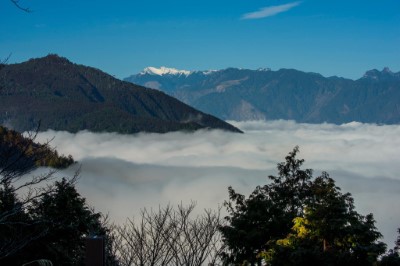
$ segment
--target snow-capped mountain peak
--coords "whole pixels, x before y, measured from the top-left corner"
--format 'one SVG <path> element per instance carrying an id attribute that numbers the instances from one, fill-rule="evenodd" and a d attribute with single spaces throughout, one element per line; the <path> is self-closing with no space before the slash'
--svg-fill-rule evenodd
<path id="1" fill-rule="evenodd" d="M 258 68 L 257 71 L 261 71 L 266 72 L 267 71 L 271 71 L 271 68 L 260 67 L 262 68 Z"/>
<path id="2" fill-rule="evenodd" d="M 141 74 L 160 75 L 158 76 L 167 75 L 188 75 L 192 73 L 191 71 L 183 70 L 179 70 L 174 68 L 170 68 L 162 66 L 163 67 L 158 68 L 152 67 L 147 67 L 141 72 L 139 73 Z"/>

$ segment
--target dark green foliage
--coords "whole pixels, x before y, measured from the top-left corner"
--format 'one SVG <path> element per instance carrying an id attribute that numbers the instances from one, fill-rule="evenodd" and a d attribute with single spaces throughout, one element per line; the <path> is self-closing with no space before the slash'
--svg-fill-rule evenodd
<path id="1" fill-rule="evenodd" d="M 3 263 L 9 263 L 9 265 L 17 265 L 39 259 L 48 259 L 55 265 L 84 265 L 85 243 L 85 237 L 95 235 L 108 237 L 109 229 L 101 223 L 101 214 L 93 211 L 86 203 L 85 199 L 81 197 L 74 187 L 74 184 L 65 179 L 55 183 L 55 190 L 45 195 L 39 200 L 35 201 L 27 213 L 32 221 L 36 221 L 36 230 L 45 232 L 42 236 L 29 242 L 25 247 L 12 256 L 3 259 Z M 110 265 L 116 265 L 116 262 L 112 255 L 107 254 L 107 259 Z"/>
<path id="2" fill-rule="evenodd" d="M 257 254 L 262 251 L 269 238 L 279 232 L 289 230 L 281 226 L 286 227 L 284 223 L 279 223 L 270 217 L 282 215 L 282 211 L 275 206 L 269 198 L 265 196 L 266 194 L 263 188 L 257 188 L 248 199 L 238 194 L 230 187 L 229 192 L 230 201 L 227 205 L 229 216 L 225 217 L 229 224 L 220 228 L 223 238 L 224 244 L 228 246 L 229 252 L 225 252 L 223 255 L 225 261 L 231 263 L 240 263 L 246 261 L 253 263 L 259 261 Z"/>
<path id="3" fill-rule="evenodd" d="M 398 251 L 390 250 L 389 251 L 389 252 L 383 256 L 381 260 L 378 264 L 380 266 L 399 266 L 400 264 L 400 257 L 398 253 Z"/>
<path id="4" fill-rule="evenodd" d="M 32 241 L 44 235 L 45 231 L 38 227 L 36 221 L 32 219 L 24 210 L 24 206 L 17 196 L 13 188 L 8 183 L 4 183 L 0 188 L 0 265 L 15 265 L 15 263 L 8 259 L 15 255 L 15 253 L 24 248 Z"/>
<path id="5" fill-rule="evenodd" d="M 316 178 L 312 178 L 312 169 L 301 170 L 301 166 L 304 161 L 296 158 L 298 146 L 287 157 L 285 162 L 278 164 L 279 175 L 268 177 L 272 182 L 262 187 L 257 187 L 248 199 L 229 188 L 230 201 L 226 203 L 230 215 L 226 218 L 229 224 L 220 228 L 227 248 L 224 259 L 229 263 L 241 264 L 245 262 L 252 264 L 260 264 L 262 258 L 271 265 L 374 265 L 377 261 L 378 256 L 384 252 L 386 247 L 384 243 L 376 241 L 382 236 L 376 229 L 372 214 L 362 216 L 355 211 L 353 199 L 349 193 L 341 193 L 340 188 L 336 186 L 334 180 L 325 173 Z"/>
<path id="6" fill-rule="evenodd" d="M 307 182 L 311 177 L 312 171 L 309 169 L 301 170 L 300 167 L 304 161 L 296 159 L 297 147 L 286 157 L 286 162 L 278 164 L 279 176 L 270 176 L 272 183 L 261 187 L 257 187 L 247 199 L 229 187 L 229 193 L 230 201 L 225 203 L 230 214 L 226 218 L 229 224 L 220 228 L 224 238 L 224 242 L 228 245 L 230 251 L 225 254 L 226 260 L 230 262 L 241 262 L 246 261 L 253 263 L 260 261 L 259 254 L 261 251 L 267 249 L 269 241 L 282 238 L 290 231 L 292 219 L 300 214 L 302 201 L 306 194 L 306 187 Z"/>
<path id="7" fill-rule="evenodd" d="M 321 176 L 316 178 L 310 185 L 310 197 L 305 198 L 303 214 L 293 219 L 292 229 L 285 238 L 273 241 L 270 249 L 264 253 L 266 259 L 273 265 L 283 265 L 283 262 L 289 265 L 337 265 L 373 265 L 376 263 L 378 256 L 384 252 L 386 247 L 383 243 L 375 241 L 381 237 L 380 233 L 376 231 L 375 222 L 372 215 L 363 216 L 354 211 L 353 199 L 349 193 L 343 194 L 340 192 L 340 188 L 336 187 L 334 181 L 325 173 Z"/>
<path id="8" fill-rule="evenodd" d="M 400 266 L 400 254 L 399 256 L 400 248 L 400 227 L 398 230 L 399 236 L 398 236 L 396 241 L 395 242 L 395 246 L 394 248 L 389 250 L 389 252 L 382 257 L 381 260 L 378 265 L 381 266 Z"/>
<path id="9" fill-rule="evenodd" d="M 1 83 L 0 98 L 0 123 L 9 123 L 16 129 L 20 131 L 30 130 L 35 127 L 37 121 L 41 121 L 40 130 L 54 129 L 75 132 L 82 130 L 88 130 L 96 132 L 111 132 L 128 133 L 147 132 L 192 131 L 204 128 L 216 128 L 240 133 L 238 129 L 212 116 L 203 113 L 159 91 L 148 89 L 126 82 L 121 81 L 97 69 L 74 64 L 65 59 L 56 55 L 50 55 L 43 58 L 30 60 L 20 64 L 7 65 L 0 70 Z"/>
<path id="10" fill-rule="evenodd" d="M 43 253 L 47 255 L 41 257 L 47 258 L 51 260 L 57 265 L 79 265 L 83 256 L 82 252 L 84 247 L 83 235 L 89 235 L 90 231 L 98 230 L 99 226 L 98 221 L 100 214 L 93 213 L 87 206 L 84 199 L 77 193 L 76 189 L 64 180 L 61 181 L 56 183 L 56 192 L 44 196 L 40 202 L 35 202 L 32 210 L 34 217 L 38 220 L 44 221 L 48 230 L 48 234 L 39 241 L 43 249 L 47 249 Z"/>

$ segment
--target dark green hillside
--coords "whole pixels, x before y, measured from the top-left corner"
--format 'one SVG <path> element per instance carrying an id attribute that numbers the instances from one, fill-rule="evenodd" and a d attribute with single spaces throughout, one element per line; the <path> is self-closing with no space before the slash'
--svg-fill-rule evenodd
<path id="1" fill-rule="evenodd" d="M 66 59 L 53 54 L 43 58 L 33 59 L 23 63 L 3 66 L 0 70 L 1 83 L 0 98 L 0 122 L 9 124 L 19 131 L 31 130 L 41 120 L 41 130 L 53 129 L 74 132 L 81 130 L 88 130 L 98 132 L 118 132 L 122 133 L 151 132 L 165 132 L 183 130 L 191 131 L 203 128 L 212 128 L 240 132 L 236 128 L 216 118 L 198 111 L 191 107 L 157 90 L 151 90 L 119 80 L 97 69 L 71 63 Z"/>
<path id="2" fill-rule="evenodd" d="M 40 166 L 49 166 L 55 168 L 66 168 L 75 162 L 71 156 L 66 157 L 62 155 L 60 156 L 57 151 L 53 149 L 47 144 L 43 144 L 35 143 L 33 138 L 25 137 L 21 134 L 13 130 L 10 130 L 4 127 L 0 126 L 0 169 L 2 169 L 3 173 L 9 171 L 25 172 Z"/>

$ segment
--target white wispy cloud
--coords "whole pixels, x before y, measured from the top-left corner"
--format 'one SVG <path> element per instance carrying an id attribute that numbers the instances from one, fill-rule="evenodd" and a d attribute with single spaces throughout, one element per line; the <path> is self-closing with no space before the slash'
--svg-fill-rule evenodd
<path id="1" fill-rule="evenodd" d="M 274 6 L 270 6 L 262 8 L 260 10 L 253 12 L 247 13 L 242 16 L 242 19 L 258 19 L 273 16 L 287 11 L 297 6 L 302 3 L 299 1 L 282 5 Z"/>

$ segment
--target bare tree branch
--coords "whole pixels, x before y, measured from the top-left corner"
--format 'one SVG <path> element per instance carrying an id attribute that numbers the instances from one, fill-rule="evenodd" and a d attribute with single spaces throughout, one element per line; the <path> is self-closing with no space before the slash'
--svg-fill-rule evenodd
<path id="1" fill-rule="evenodd" d="M 9 53 L 9 55 L 5 58 L 0 60 L 0 65 L 6 64 L 10 58 L 12 54 L 13 53 Z"/>
<path id="2" fill-rule="evenodd" d="M 159 207 L 158 211 L 143 209 L 140 215 L 140 220 L 128 219 L 126 223 L 114 230 L 116 254 L 121 264 L 125 266 L 132 265 L 148 265 L 152 266 L 167 265 L 186 266 L 217 265 L 219 262 L 219 256 L 222 248 L 218 229 L 221 224 L 220 209 L 215 212 L 207 209 L 202 215 L 192 217 L 195 206 L 194 202 L 185 207 L 181 203 L 175 210 L 169 205 L 164 208 Z"/>
<path id="3" fill-rule="evenodd" d="M 28 13 L 32 12 L 29 8 L 25 7 L 23 7 L 19 2 L 21 1 L 17 0 L 11 0 L 12 3 L 19 9 L 23 11 Z"/>

